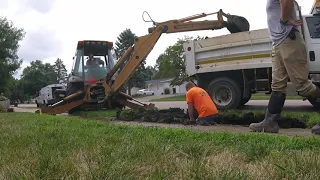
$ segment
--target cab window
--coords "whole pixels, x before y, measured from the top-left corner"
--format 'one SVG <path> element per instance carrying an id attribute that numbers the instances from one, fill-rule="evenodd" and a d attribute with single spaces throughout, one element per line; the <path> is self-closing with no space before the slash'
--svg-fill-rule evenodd
<path id="1" fill-rule="evenodd" d="M 76 59 L 74 69 L 74 75 L 78 76 L 82 76 L 83 71 L 83 67 L 82 64 L 83 66 L 83 61 L 82 50 L 78 50 L 76 55 Z"/>
<path id="2" fill-rule="evenodd" d="M 310 37 L 313 38 L 320 38 L 320 16 L 315 16 L 311 17 L 307 17 L 306 19 L 309 31 Z"/>

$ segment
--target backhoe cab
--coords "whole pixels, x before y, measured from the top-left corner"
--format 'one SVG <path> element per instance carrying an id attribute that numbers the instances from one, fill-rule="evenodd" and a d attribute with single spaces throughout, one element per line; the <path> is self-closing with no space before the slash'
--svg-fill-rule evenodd
<path id="1" fill-rule="evenodd" d="M 101 81 L 105 78 L 108 73 L 113 67 L 115 63 L 116 57 L 113 47 L 113 43 L 108 41 L 94 41 L 84 40 L 78 42 L 75 55 L 73 58 L 74 61 L 70 77 L 68 79 L 67 88 L 64 90 L 57 90 L 54 92 L 55 98 L 54 104 L 48 104 L 42 107 L 42 112 L 50 114 L 55 114 L 61 111 L 67 111 L 70 113 L 78 109 L 88 109 L 111 108 L 122 108 L 123 106 L 115 102 L 110 103 L 106 104 L 105 99 L 105 91 Z M 58 111 L 54 111 L 55 107 L 66 107 Z M 114 75 L 108 83 L 112 84 L 114 80 Z"/>
<path id="2" fill-rule="evenodd" d="M 93 84 L 102 79 L 106 76 L 109 71 L 113 68 L 116 57 L 113 48 L 113 43 L 106 41 L 78 41 L 77 48 L 76 52 L 74 58 L 73 56 L 74 61 L 71 74 L 72 75 L 69 79 L 69 83 L 75 86 L 79 86 L 83 89 L 85 85 Z"/>

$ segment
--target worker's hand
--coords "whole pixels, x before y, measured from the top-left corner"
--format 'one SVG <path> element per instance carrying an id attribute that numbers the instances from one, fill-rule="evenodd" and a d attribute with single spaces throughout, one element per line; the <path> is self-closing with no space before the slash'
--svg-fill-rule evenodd
<path id="1" fill-rule="evenodd" d="M 302 24 L 302 20 L 289 20 L 288 23 L 289 24 L 293 26 L 301 26 Z"/>
<path id="2" fill-rule="evenodd" d="M 196 120 L 190 120 L 192 119 L 189 120 L 185 122 L 184 121 L 184 125 L 196 125 Z"/>

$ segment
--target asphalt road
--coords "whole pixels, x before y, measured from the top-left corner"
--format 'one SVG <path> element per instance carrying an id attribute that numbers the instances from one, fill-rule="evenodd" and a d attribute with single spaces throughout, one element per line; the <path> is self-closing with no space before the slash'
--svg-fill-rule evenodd
<path id="1" fill-rule="evenodd" d="M 307 111 L 309 112 L 316 111 L 313 107 L 308 101 L 296 100 L 287 100 L 284 106 L 284 110 L 293 111 Z M 182 108 L 186 110 L 187 106 L 186 102 L 182 101 L 171 101 L 169 102 L 152 102 L 154 104 L 155 104 L 157 108 L 162 109 L 166 109 L 171 107 L 174 108 Z M 268 104 L 268 100 L 251 100 L 242 108 L 245 109 L 266 109 L 266 108 Z M 33 110 L 37 108 L 35 104 L 19 104 L 17 110 L 22 112 L 24 108 L 27 112 L 35 111 Z M 145 102 L 147 104 L 151 102 Z"/>

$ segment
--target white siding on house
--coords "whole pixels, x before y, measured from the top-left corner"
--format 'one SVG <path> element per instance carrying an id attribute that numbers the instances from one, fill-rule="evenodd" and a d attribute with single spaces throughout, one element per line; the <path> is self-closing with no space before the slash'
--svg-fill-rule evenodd
<path id="1" fill-rule="evenodd" d="M 145 87 L 150 89 L 148 90 L 154 91 L 154 95 L 158 96 L 162 94 L 164 91 L 164 89 L 163 84 L 151 84 L 153 85 L 149 85 L 149 87 Z"/>
<path id="2" fill-rule="evenodd" d="M 131 94 L 134 95 L 136 94 L 139 89 L 140 91 L 140 88 L 134 87 L 132 87 L 131 90 Z M 126 90 L 127 95 L 128 94 L 128 90 Z"/>
<path id="3" fill-rule="evenodd" d="M 156 96 L 160 96 L 160 95 L 164 94 L 164 90 L 167 88 L 171 89 L 170 90 L 170 94 L 173 94 L 174 88 L 175 90 L 175 94 L 186 94 L 186 91 L 185 86 L 187 82 L 184 82 L 182 85 L 178 86 L 170 86 L 171 81 L 167 79 L 163 80 L 151 80 L 153 81 L 151 84 L 150 80 L 148 84 L 147 82 L 146 89 L 148 89 L 154 91 Z"/>

